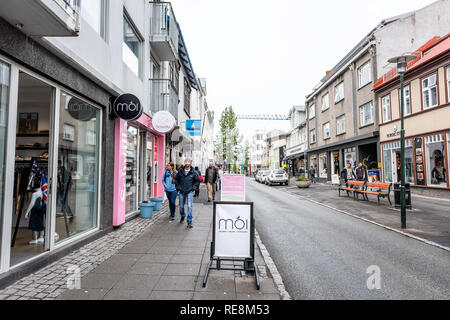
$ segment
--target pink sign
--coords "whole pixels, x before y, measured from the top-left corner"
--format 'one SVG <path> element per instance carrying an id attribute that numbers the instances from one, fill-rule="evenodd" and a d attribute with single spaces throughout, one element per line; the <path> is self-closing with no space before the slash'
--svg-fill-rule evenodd
<path id="1" fill-rule="evenodd" d="M 245 192 L 245 175 L 222 175 L 222 180 L 221 201 L 229 201 L 244 202 L 246 201 Z"/>
<path id="2" fill-rule="evenodd" d="M 125 223 L 125 212 L 126 184 L 126 172 L 127 138 L 127 121 L 120 119 L 116 119 L 115 146 L 114 182 L 114 193 L 113 226 L 117 227 Z"/>

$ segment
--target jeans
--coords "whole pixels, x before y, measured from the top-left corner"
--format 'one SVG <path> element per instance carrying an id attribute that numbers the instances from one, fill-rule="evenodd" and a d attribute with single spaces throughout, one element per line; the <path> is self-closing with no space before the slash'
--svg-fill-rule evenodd
<path id="1" fill-rule="evenodd" d="M 169 201 L 170 213 L 171 213 L 170 215 L 171 217 L 175 217 L 176 203 L 176 199 L 178 194 L 177 191 L 173 191 L 173 192 L 166 191 L 166 194 Z"/>
<path id="2" fill-rule="evenodd" d="M 185 194 L 180 193 L 179 198 L 180 213 L 181 217 L 185 217 L 186 216 L 184 207 L 186 203 L 186 199 L 187 201 L 187 208 L 188 214 L 187 219 L 187 223 L 191 223 L 193 218 L 193 198 L 194 192 L 189 192 L 191 193 Z"/>

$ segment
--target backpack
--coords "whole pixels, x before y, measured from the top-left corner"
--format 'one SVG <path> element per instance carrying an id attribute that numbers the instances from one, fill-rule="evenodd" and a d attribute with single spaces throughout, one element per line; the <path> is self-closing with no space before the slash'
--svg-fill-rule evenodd
<path id="1" fill-rule="evenodd" d="M 198 177 L 199 182 L 201 183 L 205 180 L 204 179 L 200 174 Z"/>

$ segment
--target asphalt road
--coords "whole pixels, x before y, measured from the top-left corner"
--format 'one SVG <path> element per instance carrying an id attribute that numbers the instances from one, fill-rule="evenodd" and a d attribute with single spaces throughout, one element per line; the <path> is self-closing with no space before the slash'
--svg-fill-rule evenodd
<path id="1" fill-rule="evenodd" d="M 287 290 L 294 299 L 450 299 L 450 253 L 422 242 L 308 201 L 300 199 L 276 187 L 269 187 L 247 179 L 247 200 L 254 202 L 256 226 L 262 240 L 272 257 L 284 281 Z M 374 279 L 374 272 L 367 273 L 369 266 L 379 266 L 381 289 L 368 289 L 368 278 Z"/>

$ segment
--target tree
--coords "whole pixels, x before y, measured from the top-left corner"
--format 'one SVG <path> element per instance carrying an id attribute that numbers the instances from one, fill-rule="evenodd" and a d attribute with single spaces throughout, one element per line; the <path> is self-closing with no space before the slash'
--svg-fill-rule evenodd
<path id="1" fill-rule="evenodd" d="M 226 161 L 228 165 L 229 164 L 236 164 L 239 156 L 240 150 L 240 144 L 242 140 L 242 136 L 240 136 L 239 131 L 237 127 L 237 118 L 232 106 L 226 108 L 222 113 L 219 122 L 220 128 L 220 132 L 218 133 L 217 140 L 216 149 L 222 161 Z"/>

